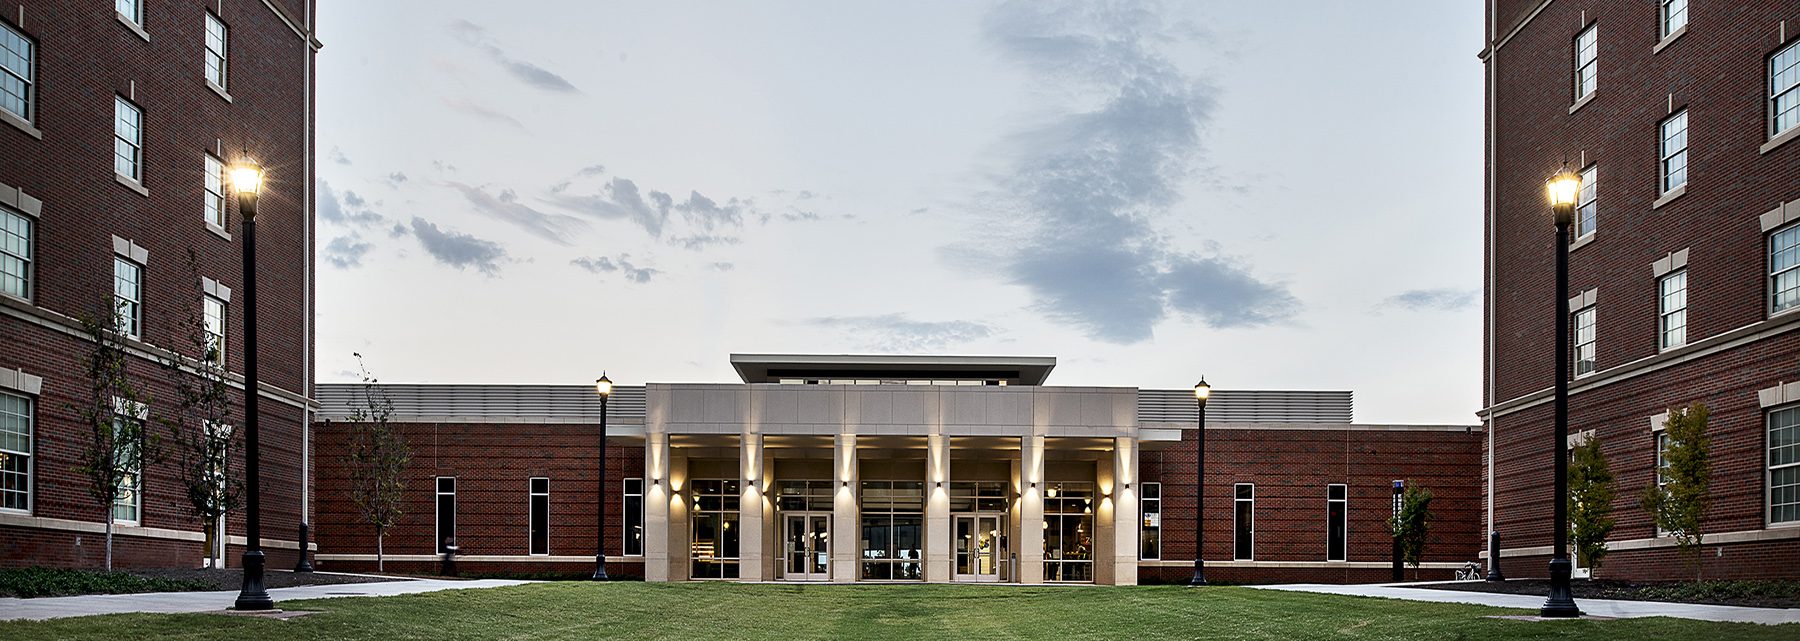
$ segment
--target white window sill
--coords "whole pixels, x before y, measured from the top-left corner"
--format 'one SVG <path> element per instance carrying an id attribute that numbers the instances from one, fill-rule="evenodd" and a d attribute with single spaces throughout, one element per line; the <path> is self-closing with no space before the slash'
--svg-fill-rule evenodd
<path id="1" fill-rule="evenodd" d="M 118 21 L 136 35 L 146 42 L 150 42 L 151 38 L 141 25 L 140 25 L 121 13 L 115 11 L 115 16 Z"/>
<path id="2" fill-rule="evenodd" d="M 208 89 L 209 89 L 228 103 L 234 102 L 227 90 L 217 85 L 210 80 L 204 81 Z"/>
<path id="3" fill-rule="evenodd" d="M 1800 312 L 1800 307 L 1790 307 L 1788 309 L 1770 312 L 1768 317 L 1772 319 Z"/>
<path id="4" fill-rule="evenodd" d="M 1597 94 L 1597 90 L 1589 93 L 1577 100 L 1574 104 L 1569 107 L 1568 112 L 1570 114 L 1574 114 L 1575 112 L 1591 102 Z"/>
<path id="5" fill-rule="evenodd" d="M 232 240 L 232 236 L 229 231 L 220 226 L 215 224 L 210 221 L 206 221 L 205 225 L 208 231 L 228 241 Z"/>
<path id="6" fill-rule="evenodd" d="M 5 109 L 0 109 L 0 120 L 17 128 L 36 139 L 42 140 L 43 136 L 42 132 L 36 128 L 29 122 Z"/>
<path id="7" fill-rule="evenodd" d="M 1797 138 L 1800 138 L 1800 126 L 1795 126 L 1790 128 L 1786 131 L 1772 138 L 1761 146 L 1760 151 L 1761 154 L 1766 154 L 1778 147 Z"/>
<path id="8" fill-rule="evenodd" d="M 1685 24 L 1678 28 L 1660 41 L 1653 49 L 1653 55 L 1658 54 L 1664 49 L 1674 42 L 1687 32 L 1687 25 Z"/>
<path id="9" fill-rule="evenodd" d="M 1597 232 L 1590 232 L 1590 233 L 1577 239 L 1569 245 L 1568 251 L 1572 253 L 1576 250 L 1586 246 L 1594 241 L 1597 236 Z"/>
<path id="10" fill-rule="evenodd" d="M 149 197 L 150 194 L 147 188 L 138 181 L 131 178 L 115 172 L 115 181 L 129 188 L 145 197 Z"/>
<path id="11" fill-rule="evenodd" d="M 1684 195 L 1686 191 L 1687 184 L 1685 183 L 1672 190 L 1663 194 L 1652 203 L 1652 209 L 1658 209 Z"/>

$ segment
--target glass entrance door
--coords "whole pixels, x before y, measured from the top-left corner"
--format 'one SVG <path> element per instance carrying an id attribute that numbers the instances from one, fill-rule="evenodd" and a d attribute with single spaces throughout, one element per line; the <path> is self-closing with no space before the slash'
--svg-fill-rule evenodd
<path id="1" fill-rule="evenodd" d="M 956 564 L 954 580 L 972 582 L 996 582 L 1000 580 L 1001 517 L 997 515 L 964 515 L 955 517 L 955 538 Z"/>
<path id="2" fill-rule="evenodd" d="M 785 514 L 784 519 L 784 578 L 788 580 L 805 581 L 829 581 L 830 550 L 829 545 L 830 515 L 812 514 Z"/>

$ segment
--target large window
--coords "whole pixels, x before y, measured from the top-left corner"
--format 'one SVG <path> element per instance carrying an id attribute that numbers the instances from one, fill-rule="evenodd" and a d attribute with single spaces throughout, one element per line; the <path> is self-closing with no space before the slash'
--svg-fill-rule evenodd
<path id="1" fill-rule="evenodd" d="M 1661 193 L 1667 194 L 1685 185 L 1687 181 L 1688 117 L 1685 109 L 1664 120 L 1660 125 L 1661 139 Z"/>
<path id="2" fill-rule="evenodd" d="M 1664 350 L 1686 345 L 1687 271 L 1684 269 L 1665 276 L 1659 280 L 1659 345 Z"/>
<path id="3" fill-rule="evenodd" d="M 33 251 L 33 219 L 6 208 L 0 206 L 0 293 L 29 300 L 31 296 L 31 275 Z"/>
<path id="4" fill-rule="evenodd" d="M 1094 487 L 1092 483 L 1080 482 L 1055 482 L 1044 484 L 1044 581 L 1093 582 L 1093 525 Z"/>
<path id="5" fill-rule="evenodd" d="M 221 299 L 211 295 L 203 295 L 203 327 L 209 353 L 207 355 L 208 359 L 223 366 L 225 362 L 226 346 L 226 335 L 227 307 L 225 302 Z"/>
<path id="6" fill-rule="evenodd" d="M 1347 486 L 1343 484 L 1329 484 L 1327 490 L 1327 561 L 1345 561 L 1347 557 Z"/>
<path id="7" fill-rule="evenodd" d="M 1769 512 L 1769 523 L 1800 523 L 1800 406 L 1770 412 L 1768 419 L 1768 436 L 1769 458 L 1768 462 Z"/>
<path id="8" fill-rule="evenodd" d="M 1581 188 L 1579 193 L 1576 220 L 1577 238 L 1584 237 L 1593 234 L 1597 229 L 1597 165 L 1591 165 L 1581 172 Z"/>
<path id="9" fill-rule="evenodd" d="M 34 43 L 9 24 L 0 21 L 0 108 L 28 122 L 33 118 L 35 52 Z"/>
<path id="10" fill-rule="evenodd" d="M 529 523 L 529 555 L 548 555 L 549 501 L 549 479 L 545 477 L 529 478 Z"/>
<path id="11" fill-rule="evenodd" d="M 1574 63 L 1574 96 L 1577 100 L 1587 97 L 1595 91 L 1597 83 L 1597 23 L 1581 32 L 1574 41 L 1575 58 Z"/>
<path id="12" fill-rule="evenodd" d="M 143 182 L 141 171 L 142 157 L 142 111 L 122 97 L 115 97 L 115 172 L 119 175 L 137 182 Z"/>
<path id="13" fill-rule="evenodd" d="M 1254 484 L 1241 483 L 1234 486 L 1234 560 L 1254 560 L 1254 505 L 1255 491 Z"/>
<path id="14" fill-rule="evenodd" d="M 0 392 L 0 511 L 30 512 L 32 503 L 33 424 L 32 398 L 5 392 Z"/>
<path id="15" fill-rule="evenodd" d="M 784 480 L 778 482 L 776 501 L 778 509 L 784 511 L 804 511 L 829 512 L 833 510 L 834 484 L 827 480 Z"/>
<path id="16" fill-rule="evenodd" d="M 1800 40 L 1790 44 L 1770 58 L 1769 70 L 1771 137 L 1784 133 L 1800 125 Z"/>
<path id="17" fill-rule="evenodd" d="M 1800 307 L 1800 224 L 1794 224 L 1773 233 L 1769 236 L 1770 266 L 1771 313 L 1777 313 Z"/>
<path id="18" fill-rule="evenodd" d="M 643 556 L 644 534 L 644 495 L 642 478 L 627 478 L 622 481 L 623 497 L 622 503 L 623 519 L 623 554 L 627 556 Z"/>
<path id="19" fill-rule="evenodd" d="M 1577 377 L 1593 373 L 1596 368 L 1596 307 L 1590 306 L 1573 313 L 1574 325 L 1574 372 Z"/>
<path id="20" fill-rule="evenodd" d="M 221 89 L 227 88 L 227 28 L 221 20 L 210 12 L 206 12 L 204 21 L 205 39 L 205 52 L 204 59 L 206 79 L 211 84 Z"/>
<path id="21" fill-rule="evenodd" d="M 141 460 L 120 476 L 118 492 L 113 505 L 113 518 L 115 522 L 131 525 L 140 523 L 142 507 L 142 493 Z M 126 439 L 120 438 L 128 426 L 133 429 L 133 433 L 141 435 L 143 430 L 143 423 L 141 419 L 116 413 L 113 419 L 115 441 L 113 446 L 120 461 L 127 461 L 138 459 L 139 445 L 135 439 Z"/>
<path id="22" fill-rule="evenodd" d="M 456 508 L 456 477 L 437 477 L 435 482 L 436 500 L 435 508 L 436 512 L 435 549 L 436 553 L 444 553 L 449 546 L 455 545 Z"/>
<path id="23" fill-rule="evenodd" d="M 117 323 L 121 332 L 132 337 L 141 336 L 143 270 L 142 266 L 121 256 L 115 256 L 114 269 L 114 293 Z"/>
<path id="24" fill-rule="evenodd" d="M 862 565 L 862 579 L 867 580 L 922 580 L 924 482 L 919 481 L 862 481 L 861 486 L 860 546 Z"/>
<path id="25" fill-rule="evenodd" d="M 692 482 L 694 512 L 692 516 L 691 551 L 691 578 L 739 578 L 739 528 L 740 484 L 735 480 L 697 480 Z"/>
<path id="26" fill-rule="evenodd" d="M 1161 541 L 1160 537 L 1161 509 L 1160 482 L 1142 483 L 1140 497 L 1141 528 L 1140 533 L 1140 560 L 1160 560 Z"/>
<path id="27" fill-rule="evenodd" d="M 1660 0 L 1660 37 L 1667 37 L 1672 35 L 1687 24 L 1687 0 Z"/>
<path id="28" fill-rule="evenodd" d="M 204 153 L 204 169 L 205 177 L 203 215 L 205 221 L 222 229 L 226 226 L 225 183 L 225 166 L 221 160 L 209 153 Z"/>

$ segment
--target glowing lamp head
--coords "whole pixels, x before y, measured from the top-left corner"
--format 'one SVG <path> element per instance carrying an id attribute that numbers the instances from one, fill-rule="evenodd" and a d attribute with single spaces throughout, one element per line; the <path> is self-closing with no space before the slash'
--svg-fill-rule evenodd
<path id="1" fill-rule="evenodd" d="M 264 178 L 264 172 L 261 166 L 252 159 L 246 156 L 243 160 L 233 165 L 230 172 L 232 189 L 241 196 L 255 196 L 259 194 Z"/>
<path id="2" fill-rule="evenodd" d="M 1203 402 L 1208 400 L 1212 389 L 1210 385 L 1203 379 L 1194 386 L 1194 395 L 1196 399 Z"/>
<path id="3" fill-rule="evenodd" d="M 1562 224 L 1569 222 L 1578 200 L 1582 185 L 1581 176 L 1564 165 L 1560 171 L 1549 179 L 1546 184 L 1547 197 L 1553 210 L 1557 216 L 1557 223 Z"/>
<path id="4" fill-rule="evenodd" d="M 603 373 L 602 377 L 596 380 L 595 387 L 597 394 L 603 398 L 609 397 L 613 390 L 613 382 Z"/>

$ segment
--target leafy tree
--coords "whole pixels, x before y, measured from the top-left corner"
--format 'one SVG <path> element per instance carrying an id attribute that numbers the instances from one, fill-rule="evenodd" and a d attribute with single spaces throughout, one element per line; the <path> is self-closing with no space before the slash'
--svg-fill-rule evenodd
<path id="1" fill-rule="evenodd" d="M 108 294 L 100 303 L 101 312 L 81 315 L 78 319 L 93 345 L 83 359 L 83 372 L 89 392 L 72 409 L 88 430 L 78 456 L 77 471 L 87 478 L 89 494 L 103 512 L 106 520 L 104 570 L 112 570 L 114 525 L 117 518 L 116 503 L 127 498 L 136 499 L 141 510 L 142 473 L 146 465 L 158 460 L 159 438 L 145 429 L 150 394 L 139 389 L 128 371 L 130 356 L 125 341 L 126 311 Z"/>
<path id="2" fill-rule="evenodd" d="M 203 523 L 207 534 L 207 556 L 210 567 L 220 567 L 218 527 L 229 512 L 239 508 L 242 502 L 242 478 L 231 467 L 240 437 L 231 424 L 232 404 L 221 336 L 216 338 L 206 323 L 204 305 L 186 307 L 186 313 L 175 320 L 179 345 L 160 360 L 162 368 L 176 394 L 173 410 L 159 419 L 168 428 L 177 456 L 179 477 L 184 487 L 192 514 Z M 202 291 L 197 254 L 190 248 L 187 262 L 195 292 Z M 205 300 L 197 294 L 194 300 Z"/>
<path id="3" fill-rule="evenodd" d="M 1401 498 L 1401 508 L 1398 513 L 1390 517 L 1388 524 L 1391 535 L 1400 542 L 1402 561 L 1413 566 L 1417 580 L 1420 565 L 1428 537 L 1432 515 L 1429 508 L 1433 494 L 1427 489 L 1415 484 L 1408 483 Z"/>
<path id="4" fill-rule="evenodd" d="M 1658 528 L 1674 538 L 1679 552 L 1689 560 L 1698 581 L 1703 574 L 1701 550 L 1703 520 L 1710 503 L 1709 493 L 1710 473 L 1709 442 L 1705 433 L 1709 415 L 1709 409 L 1698 401 L 1686 408 L 1672 409 L 1664 429 L 1667 444 L 1658 478 L 1645 489 L 1641 502 L 1642 507 L 1651 514 Z"/>
<path id="5" fill-rule="evenodd" d="M 1573 448 L 1571 463 L 1568 469 L 1569 509 L 1571 542 L 1581 566 L 1590 569 L 1590 576 L 1596 575 L 1608 551 L 1606 541 L 1615 524 L 1612 512 L 1616 490 L 1614 477 L 1605 458 L 1599 437 L 1591 437 L 1584 443 Z"/>
<path id="6" fill-rule="evenodd" d="M 362 383 L 359 397 L 352 400 L 348 429 L 351 442 L 345 461 L 350 470 L 352 485 L 351 498 L 361 518 L 376 529 L 378 571 L 384 570 L 384 539 L 386 531 L 398 522 L 403 513 L 404 472 L 411 455 L 410 449 L 397 428 L 390 423 L 394 403 L 378 385 L 378 379 L 371 377 L 359 354 L 354 354 L 358 360 Z"/>

